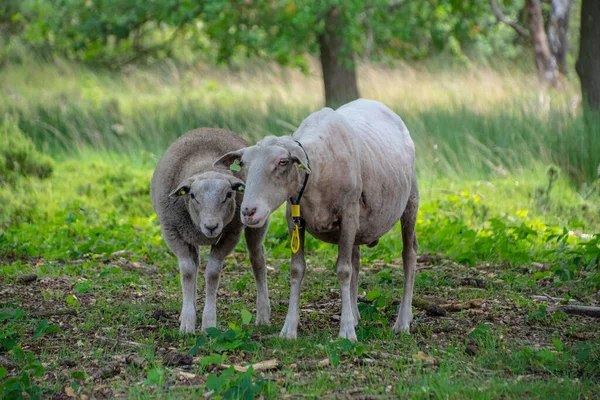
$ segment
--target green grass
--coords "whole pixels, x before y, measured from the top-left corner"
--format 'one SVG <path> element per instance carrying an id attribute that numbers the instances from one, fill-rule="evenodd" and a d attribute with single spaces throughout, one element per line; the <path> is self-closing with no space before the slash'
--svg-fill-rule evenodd
<path id="1" fill-rule="evenodd" d="M 254 141 L 266 134 L 288 134 L 309 112 L 318 108 L 312 80 L 293 75 L 288 79 L 253 70 L 257 81 L 215 70 L 198 79 L 189 71 L 135 72 L 121 76 L 90 72 L 75 65 L 39 66 L 45 80 L 26 68 L 9 67 L 1 81 L 14 97 L 2 97 L 0 109 L 18 118 L 20 129 L 55 160 L 50 178 L 18 177 L 0 184 L 0 354 L 15 365 L 0 368 L 0 391 L 52 397 L 64 393 L 90 397 L 187 398 L 211 392 L 213 397 L 236 398 L 253 391 L 257 397 L 280 398 L 287 395 L 317 398 L 373 396 L 381 398 L 593 398 L 599 396 L 600 336 L 595 319 L 547 311 L 552 302 L 533 301 L 531 295 L 547 295 L 596 306 L 600 301 L 600 231 L 600 197 L 593 181 L 598 143 L 579 115 L 565 107 L 569 96 L 553 92 L 550 111 L 541 113 L 535 89 L 525 83 L 528 77 L 437 75 L 417 74 L 420 83 L 367 66 L 363 92 L 386 101 L 404 117 L 418 145 L 421 203 L 417 227 L 421 256 L 414 294 L 423 302 L 443 304 L 476 302 L 475 306 L 440 317 L 429 316 L 423 306 L 415 307 L 411 335 L 395 336 L 391 330 L 402 291 L 401 236 L 397 226 L 375 248 L 363 249 L 360 282 L 362 321 L 357 331 L 359 343 L 336 340 L 340 302 L 334 267 L 337 248 L 309 237 L 307 241 L 307 272 L 301 296 L 301 324 L 296 342 L 278 338 L 286 314 L 289 291 L 289 242 L 282 209 L 274 214 L 266 243 L 273 326 L 253 326 L 255 288 L 243 240 L 227 260 L 218 297 L 219 330 L 184 338 L 178 332 L 181 297 L 176 258 L 165 247 L 149 198 L 149 180 L 157 159 L 170 141 L 190 128 L 207 125 L 228 127 Z M 246 365 L 276 358 L 278 369 L 243 373 L 221 368 L 220 364 Z M 173 353 L 190 355 L 192 365 L 173 365 L 168 360 Z M 548 164 L 556 163 L 562 171 L 549 186 Z M 401 96 L 383 91 L 387 81 L 405 89 Z M 38 316 L 36 312 L 66 308 L 68 315 Z M 36 273 L 37 281 L 23 284 L 19 277 Z M 198 308 L 203 306 L 203 286 L 200 282 Z"/>

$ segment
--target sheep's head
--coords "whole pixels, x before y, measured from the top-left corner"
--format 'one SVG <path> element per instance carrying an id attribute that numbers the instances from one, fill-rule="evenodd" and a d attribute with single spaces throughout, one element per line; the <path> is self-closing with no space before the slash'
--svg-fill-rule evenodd
<path id="1" fill-rule="evenodd" d="M 190 216 L 193 221 L 201 230 L 204 235 L 209 238 L 214 238 L 220 235 L 224 227 L 230 223 L 235 216 L 236 204 L 236 194 L 244 189 L 244 182 L 236 177 L 224 173 L 212 172 L 213 171 L 195 175 L 181 182 L 176 189 L 171 192 L 170 197 L 179 197 L 184 200 Z"/>
<path id="2" fill-rule="evenodd" d="M 262 227 L 268 219 L 269 215 L 291 197 L 296 196 L 304 176 L 299 169 L 303 169 L 306 173 L 310 173 L 307 157 L 300 145 L 290 137 L 271 137 L 264 139 L 256 145 L 225 154 L 214 162 L 214 166 L 228 168 L 237 160 L 247 176 L 245 193 L 241 208 L 241 219 L 244 224 L 251 227 Z"/>

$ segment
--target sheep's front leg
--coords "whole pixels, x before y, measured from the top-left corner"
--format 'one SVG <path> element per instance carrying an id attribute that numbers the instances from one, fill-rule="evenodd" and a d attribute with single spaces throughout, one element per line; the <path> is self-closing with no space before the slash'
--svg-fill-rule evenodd
<path id="1" fill-rule="evenodd" d="M 196 305 L 197 283 L 197 276 L 199 260 L 196 248 L 189 246 L 182 246 L 181 251 L 177 254 L 179 262 L 180 277 L 182 286 L 183 302 L 180 318 L 180 333 L 186 334 L 195 332 L 196 320 Z"/>
<path id="2" fill-rule="evenodd" d="M 356 340 L 355 328 L 355 313 L 356 301 L 353 295 L 354 287 L 353 276 L 353 262 L 352 264 L 355 237 L 358 226 L 358 211 L 348 210 L 348 212 L 342 216 L 340 231 L 338 257 L 336 266 L 338 282 L 340 283 L 342 308 L 341 315 L 339 337 L 348 339 L 354 341 Z M 358 270 L 356 273 L 356 279 L 358 279 Z"/>
<path id="3" fill-rule="evenodd" d="M 256 321 L 257 325 L 269 325 L 271 312 L 270 308 L 268 292 L 266 264 L 264 254 L 264 241 L 268 228 L 268 223 L 259 229 L 245 228 L 245 235 L 252 267 L 257 289 L 257 293 L 256 306 L 257 310 Z"/>
<path id="4" fill-rule="evenodd" d="M 205 273 L 205 303 L 202 318 L 202 329 L 204 332 L 207 328 L 216 327 L 216 296 L 218 288 L 220 276 L 223 266 L 224 259 L 231 253 L 239 241 L 241 235 L 225 234 L 217 244 L 212 246 Z"/>
<path id="5" fill-rule="evenodd" d="M 296 254 L 292 253 L 290 273 L 290 298 L 288 306 L 288 311 L 284 325 L 280 334 L 281 337 L 285 337 L 289 339 L 295 339 L 297 336 L 297 330 L 299 322 L 299 307 L 300 291 L 305 271 L 304 246 L 305 233 L 304 229 L 299 229 L 300 243 L 300 249 Z M 288 226 L 291 236 L 294 226 L 292 220 L 288 217 Z M 288 207 L 288 214 L 289 216 L 289 205 Z"/>

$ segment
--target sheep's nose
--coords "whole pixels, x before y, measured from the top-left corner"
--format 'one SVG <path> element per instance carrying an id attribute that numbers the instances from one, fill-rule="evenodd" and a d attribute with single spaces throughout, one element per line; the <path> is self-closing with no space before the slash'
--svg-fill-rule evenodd
<path id="1" fill-rule="evenodd" d="M 212 233 L 213 231 L 219 227 L 219 223 L 217 223 L 215 224 L 210 226 L 206 224 L 205 223 L 205 228 Z"/>
<path id="2" fill-rule="evenodd" d="M 251 208 L 247 207 L 244 207 L 243 211 L 242 209 L 242 215 L 246 217 L 251 217 L 255 214 L 256 210 L 256 207 Z"/>

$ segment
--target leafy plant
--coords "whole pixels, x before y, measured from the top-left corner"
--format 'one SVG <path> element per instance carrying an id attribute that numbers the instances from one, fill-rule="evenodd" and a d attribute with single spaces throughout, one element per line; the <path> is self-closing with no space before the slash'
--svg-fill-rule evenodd
<path id="1" fill-rule="evenodd" d="M 63 331 L 59 326 L 50 324 L 47 322 L 49 321 L 44 319 L 37 325 L 34 331 L 33 338 L 37 339 L 46 334 L 55 333 L 63 333 Z"/>

